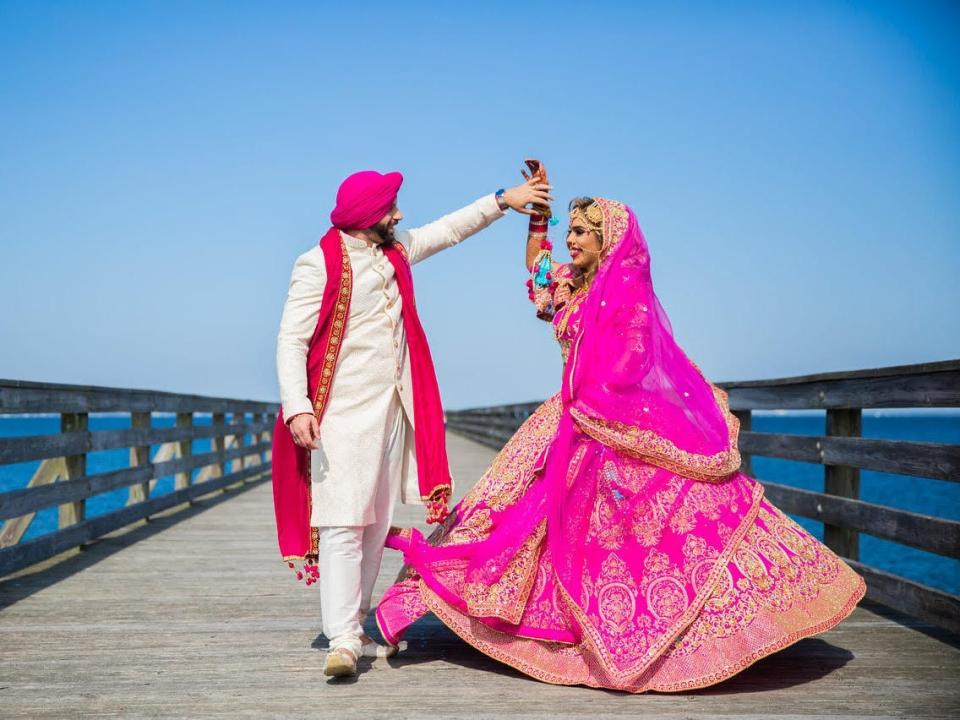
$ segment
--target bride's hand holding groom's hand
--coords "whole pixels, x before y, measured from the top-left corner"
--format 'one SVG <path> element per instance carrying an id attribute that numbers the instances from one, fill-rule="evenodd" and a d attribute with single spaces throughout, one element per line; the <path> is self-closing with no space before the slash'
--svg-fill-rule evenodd
<path id="1" fill-rule="evenodd" d="M 541 214 L 544 207 L 549 207 L 550 203 L 554 198 L 548 193 L 553 188 L 535 175 L 523 183 L 508 189 L 502 195 L 503 202 L 508 206 L 518 212 L 526 215 Z"/>

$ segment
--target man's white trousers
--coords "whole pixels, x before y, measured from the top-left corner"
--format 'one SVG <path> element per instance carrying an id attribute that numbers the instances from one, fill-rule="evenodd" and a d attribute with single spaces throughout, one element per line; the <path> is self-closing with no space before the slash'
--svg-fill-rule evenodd
<path id="1" fill-rule="evenodd" d="M 320 596 L 323 632 L 330 641 L 330 648 L 347 647 L 359 657 L 361 646 L 361 614 L 369 612 L 375 583 L 378 576 L 386 537 L 392 522 L 395 505 L 399 501 L 405 433 L 411 431 L 398 396 L 395 392 L 386 421 L 392 424 L 382 459 L 376 490 L 375 507 L 376 521 L 371 525 L 351 527 L 319 527 L 319 548 Z"/>

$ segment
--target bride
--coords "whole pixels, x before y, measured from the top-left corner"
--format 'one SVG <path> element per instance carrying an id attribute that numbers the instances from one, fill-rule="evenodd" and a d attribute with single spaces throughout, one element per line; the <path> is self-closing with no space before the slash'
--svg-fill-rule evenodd
<path id="1" fill-rule="evenodd" d="M 763 498 L 763 485 L 739 471 L 738 422 L 729 410 L 726 392 L 711 383 L 679 347 L 651 284 L 649 249 L 632 210 L 621 202 L 602 198 L 578 198 L 571 202 L 567 241 L 571 263 L 554 263 L 546 236 L 548 209 L 531 219 L 527 250 L 528 286 L 539 317 L 552 322 L 564 361 L 560 391 L 542 404 L 507 443 L 488 470 L 429 539 L 414 529 L 393 530 L 387 544 L 405 554 L 406 575 L 387 591 L 375 614 L 384 638 L 395 646 L 408 626 L 431 610 L 455 633 L 482 652 L 541 681 L 635 691 L 684 691 L 720 682 L 776 650 L 832 627 L 849 615 L 866 591 L 863 579 L 830 550 Z M 531 182 L 547 182 L 543 168 L 533 160 Z"/>

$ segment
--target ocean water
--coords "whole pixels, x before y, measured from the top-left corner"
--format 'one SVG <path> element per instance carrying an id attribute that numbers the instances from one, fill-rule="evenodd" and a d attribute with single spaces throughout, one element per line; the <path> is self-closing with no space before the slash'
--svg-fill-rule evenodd
<path id="1" fill-rule="evenodd" d="M 860 498 L 865 501 L 953 520 L 960 520 L 960 483 L 861 470 Z M 860 561 L 866 564 L 956 594 L 960 594 L 960 560 L 952 559 L 860 533 Z M 904 415 L 892 413 L 875 415 L 864 412 L 862 424 L 862 437 L 950 444 L 960 444 L 960 414 Z M 752 462 L 755 476 L 759 479 L 821 492 L 824 488 L 824 467 L 816 464 L 754 456 Z M 825 434 L 825 412 L 793 415 L 754 414 L 751 428 L 757 432 L 784 433 L 816 436 Z M 819 539 L 823 540 L 823 526 L 821 522 L 790 515 L 800 524 Z"/>
<path id="2" fill-rule="evenodd" d="M 866 471 L 861 471 L 861 498 L 866 501 L 960 521 L 960 483 Z M 860 549 L 861 562 L 960 595 L 960 561 L 861 534 Z M 960 444 L 960 414 L 906 415 L 864 413 L 863 437 Z M 754 456 L 753 470 L 759 479 L 816 491 L 823 491 L 824 469 L 820 465 Z M 825 419 L 823 412 L 795 414 L 754 414 L 753 431 L 813 435 L 824 435 Z M 0 416 L 0 438 L 59 433 L 59 416 Z M 38 465 L 40 461 L 0 466 L 0 492 L 25 487 Z M 89 453 L 87 462 L 90 473 L 121 469 L 129 465 L 129 449 Z M 87 517 L 92 517 L 124 507 L 129 488 L 122 488 L 87 499 Z M 39 511 L 23 538 L 30 539 L 57 529 L 57 507 Z M 130 417 L 121 415 L 90 415 L 90 430 L 130 428 Z M 804 518 L 792 516 L 805 528 L 819 538 L 823 537 L 822 523 Z M 151 496 L 173 491 L 174 478 L 160 478 Z M 158 414 L 153 417 L 153 427 L 173 427 L 175 416 Z M 193 441 L 193 453 L 210 452 L 211 440 Z M 195 425 L 210 425 L 211 416 L 195 415 Z M 151 457 L 158 448 L 152 446 Z"/>

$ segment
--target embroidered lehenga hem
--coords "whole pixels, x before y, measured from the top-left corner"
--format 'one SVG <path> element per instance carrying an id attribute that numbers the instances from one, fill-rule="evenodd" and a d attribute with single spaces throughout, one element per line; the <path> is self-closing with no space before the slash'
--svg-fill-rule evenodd
<path id="1" fill-rule="evenodd" d="M 481 652 L 533 678 L 550 684 L 567 685 L 576 684 L 635 693 L 649 692 L 682 692 L 710 686 L 726 680 L 766 657 L 808 637 L 828 631 L 849 616 L 865 593 L 865 583 L 857 576 L 855 586 L 839 609 L 822 621 L 809 623 L 809 618 L 818 616 L 816 607 L 797 608 L 797 629 L 788 632 L 790 622 L 771 613 L 769 619 L 771 631 L 766 636 L 759 633 L 741 642 L 742 652 L 737 656 L 736 646 L 729 651 L 719 652 L 713 657 L 724 663 L 719 667 L 683 666 L 678 663 L 655 663 L 641 682 L 628 685 L 614 685 L 603 670 L 576 646 L 525 639 L 494 630 L 476 619 L 462 614 L 441 599 L 426 586 L 422 590 L 426 607 L 463 640 Z M 833 598 L 825 599 L 822 608 L 829 611 Z"/>

